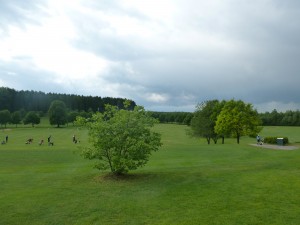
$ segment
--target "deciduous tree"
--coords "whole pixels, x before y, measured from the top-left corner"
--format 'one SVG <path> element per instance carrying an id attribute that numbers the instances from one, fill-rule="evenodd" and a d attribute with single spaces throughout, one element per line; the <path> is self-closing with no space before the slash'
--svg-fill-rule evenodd
<path id="1" fill-rule="evenodd" d="M 231 100 L 226 102 L 219 115 L 218 115 L 215 127 L 215 132 L 218 134 L 224 134 L 234 136 L 237 138 L 237 143 L 241 142 L 240 141 L 240 137 L 244 135 L 253 135 L 253 133 L 258 133 L 261 129 L 260 124 L 261 126 L 261 121 L 258 114 L 256 110 L 254 110 L 252 104 L 247 104 L 240 100 L 236 101 L 235 100 Z"/>
<path id="2" fill-rule="evenodd" d="M 11 119 L 11 114 L 9 110 L 1 110 L 0 113 L 0 124 L 5 126 L 5 129 L 8 122 L 9 123 Z"/>
<path id="3" fill-rule="evenodd" d="M 40 123 L 40 117 L 37 115 L 38 114 L 32 111 L 31 111 L 27 113 L 25 117 L 23 123 L 24 121 L 25 126 L 27 124 L 31 124 L 33 128 L 34 126 L 35 125 Z"/>
<path id="4" fill-rule="evenodd" d="M 192 134 L 193 136 L 204 137 L 207 139 L 207 143 L 210 144 L 210 140 L 213 139 L 216 144 L 217 142 L 218 135 L 215 131 L 214 128 L 216 123 L 217 117 L 225 103 L 225 101 L 220 102 L 217 100 L 208 100 L 210 101 L 205 101 L 197 105 L 196 110 L 194 114 L 194 116 L 191 121 L 191 126 Z"/>
<path id="5" fill-rule="evenodd" d="M 95 167 L 101 170 L 109 169 L 114 174 L 122 174 L 126 173 L 130 170 L 134 170 L 146 164 L 149 159 L 151 152 L 158 150 L 161 145 L 161 136 L 150 128 L 156 123 L 156 120 L 146 113 L 143 107 L 137 106 L 132 111 L 118 108 L 114 106 L 107 105 L 104 113 L 97 113 L 93 115 L 91 119 L 79 118 L 77 119 L 77 123 L 87 126 L 89 131 L 89 139 L 92 145 L 93 146 L 84 148 L 83 154 L 85 158 L 98 160 Z"/>
<path id="6" fill-rule="evenodd" d="M 16 111 L 12 113 L 11 118 L 11 123 L 16 125 L 16 128 L 18 124 L 20 124 L 22 119 L 21 118 L 21 113 L 20 111 Z"/>
<path id="7" fill-rule="evenodd" d="M 67 114 L 67 110 L 66 106 L 64 102 L 60 100 L 53 100 L 49 108 L 48 114 L 49 116 L 49 120 L 51 125 L 57 125 L 57 127 L 60 127 L 60 125 L 63 125 L 67 123 L 68 119 Z"/>

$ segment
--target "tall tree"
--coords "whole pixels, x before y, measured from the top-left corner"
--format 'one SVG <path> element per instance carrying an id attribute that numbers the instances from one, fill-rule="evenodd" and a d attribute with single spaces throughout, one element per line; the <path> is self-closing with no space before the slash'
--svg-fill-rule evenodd
<path id="1" fill-rule="evenodd" d="M 25 125 L 27 124 L 31 124 L 33 128 L 34 126 L 35 125 L 40 123 L 40 118 L 36 112 L 31 111 L 27 113 L 23 121 Z"/>
<path id="2" fill-rule="evenodd" d="M 214 139 L 215 143 L 217 142 L 217 134 L 214 129 L 219 111 L 221 108 L 221 103 L 217 100 L 208 100 L 210 101 L 205 101 L 197 105 L 196 110 L 194 113 L 194 116 L 191 121 L 191 126 L 192 134 L 193 136 L 204 137 L 206 138 L 208 144 L 210 144 L 211 138 Z"/>
<path id="3" fill-rule="evenodd" d="M 218 115 L 215 127 L 215 132 L 218 134 L 223 134 L 235 136 L 237 139 L 237 143 L 241 142 L 240 141 L 240 137 L 244 135 L 253 135 L 254 133 L 258 133 L 261 129 L 260 124 L 261 126 L 261 121 L 258 114 L 256 110 L 254 110 L 252 105 L 244 102 L 240 100 L 236 101 L 231 99 L 230 101 L 226 102 L 220 114 Z"/>
<path id="4" fill-rule="evenodd" d="M 21 118 L 21 113 L 20 111 L 16 111 L 12 113 L 11 118 L 11 123 L 16 125 L 16 128 L 18 124 L 20 124 L 22 119 Z"/>
<path id="5" fill-rule="evenodd" d="M 99 160 L 95 166 L 100 170 L 110 169 L 113 174 L 125 174 L 130 170 L 134 170 L 146 164 L 152 151 L 157 151 L 161 145 L 161 138 L 159 134 L 150 129 L 156 122 L 156 120 L 146 113 L 143 107 L 137 106 L 132 110 L 118 109 L 117 106 L 113 106 L 107 105 L 104 113 L 97 113 L 93 115 L 91 119 L 86 119 L 82 117 L 77 119 L 77 123 L 82 124 L 88 127 L 90 140 L 92 147 L 85 148 L 83 154 L 86 159 L 95 159 Z M 125 103 L 125 105 L 130 106 Z"/>
<path id="6" fill-rule="evenodd" d="M 67 110 L 66 106 L 64 102 L 60 100 L 53 100 L 49 108 L 48 114 L 49 116 L 49 120 L 51 125 L 57 125 L 57 127 L 60 127 L 60 125 L 63 125 L 67 123 L 68 121 Z"/>

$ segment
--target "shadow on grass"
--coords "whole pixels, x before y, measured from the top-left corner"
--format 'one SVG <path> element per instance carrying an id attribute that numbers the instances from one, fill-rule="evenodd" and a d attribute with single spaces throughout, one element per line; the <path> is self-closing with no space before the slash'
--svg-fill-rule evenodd
<path id="1" fill-rule="evenodd" d="M 101 174 L 93 178 L 97 182 L 103 183 L 101 182 L 109 182 L 113 181 L 120 182 L 128 182 L 143 181 L 147 180 L 152 179 L 159 176 L 159 174 L 151 173 L 136 173 L 120 174 L 108 173 L 104 173 L 106 174 Z"/>

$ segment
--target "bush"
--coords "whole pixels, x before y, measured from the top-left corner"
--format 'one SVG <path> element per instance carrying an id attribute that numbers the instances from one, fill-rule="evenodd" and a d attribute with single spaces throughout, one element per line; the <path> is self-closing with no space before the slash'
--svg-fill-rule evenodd
<path id="1" fill-rule="evenodd" d="M 264 143 L 275 144 L 277 144 L 277 138 L 280 138 L 278 137 L 265 137 L 264 139 Z M 284 137 L 283 139 L 283 143 L 284 145 L 289 143 L 288 137 Z"/>

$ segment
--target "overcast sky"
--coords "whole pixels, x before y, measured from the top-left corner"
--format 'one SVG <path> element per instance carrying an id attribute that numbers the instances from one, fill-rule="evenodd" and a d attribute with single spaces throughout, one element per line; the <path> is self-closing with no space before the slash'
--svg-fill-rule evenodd
<path id="1" fill-rule="evenodd" d="M 27 90 L 107 97 L 119 97 L 131 99 L 148 110 L 163 111 L 194 111 L 196 104 L 205 100 L 220 99 L 239 99 L 252 104 L 261 112 L 276 109 L 280 111 L 300 109 L 300 0 L 134 0 L 50 0 L 46 1 L 26 0 L 0 0 L 0 85 L 18 90 Z"/>

